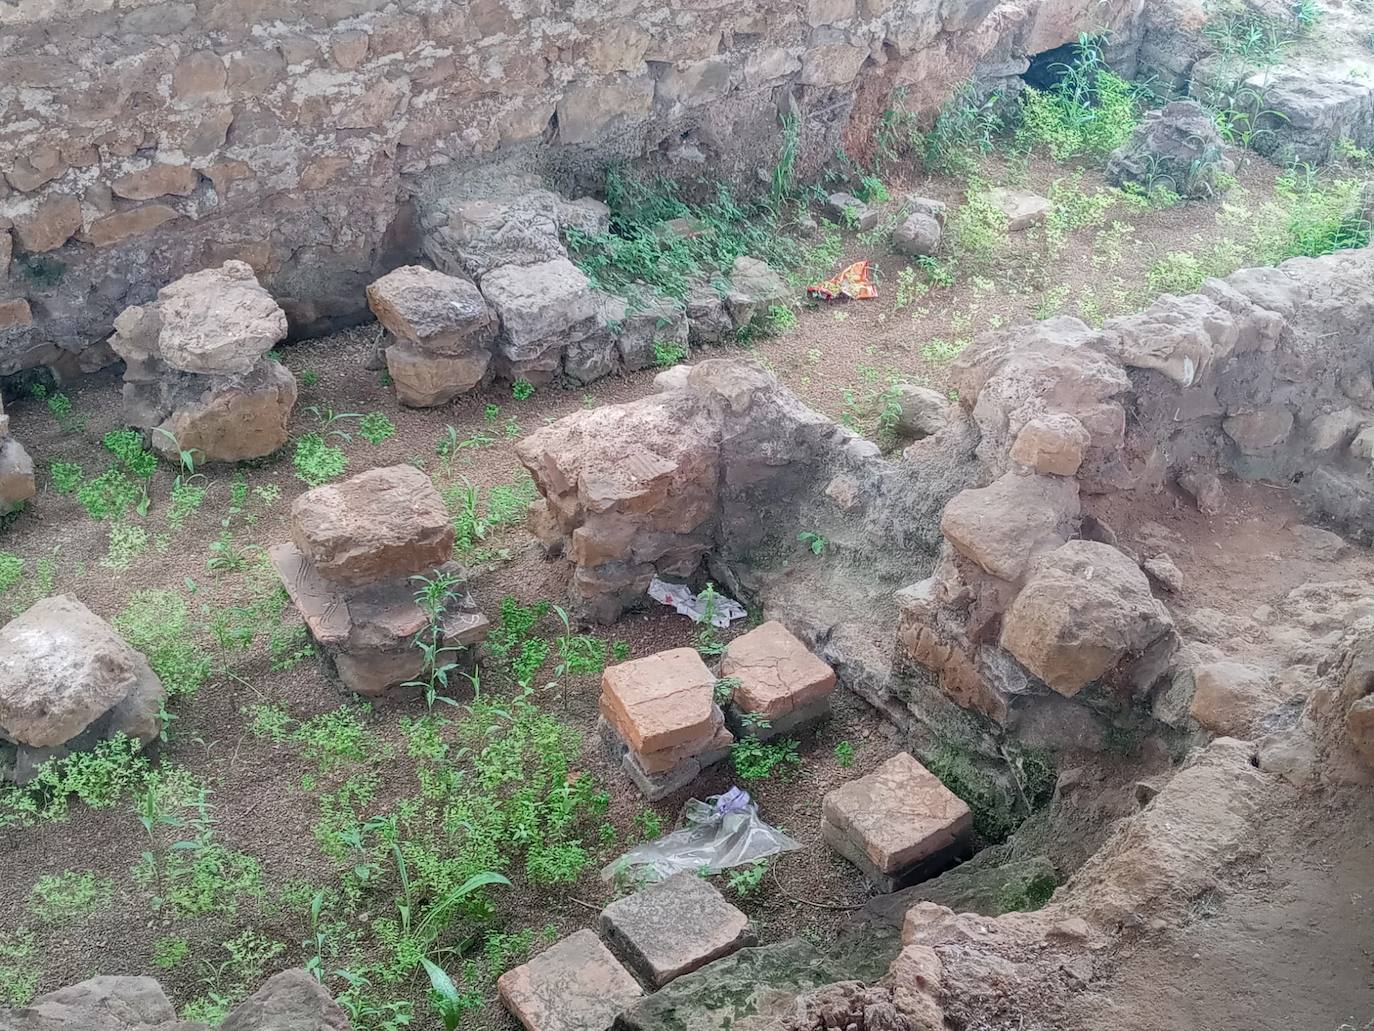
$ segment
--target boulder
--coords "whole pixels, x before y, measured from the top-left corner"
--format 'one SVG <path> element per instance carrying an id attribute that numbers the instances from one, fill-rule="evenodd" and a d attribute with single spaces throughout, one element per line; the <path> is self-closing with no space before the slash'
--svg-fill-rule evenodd
<path id="1" fill-rule="evenodd" d="M 1164 590 L 1172 594 L 1178 594 L 1182 593 L 1185 583 L 1184 575 L 1168 554 L 1159 554 L 1143 562 L 1142 568 L 1149 578 L 1160 585 Z"/>
<path id="2" fill-rule="evenodd" d="M 295 968 L 281 972 L 268 979 L 254 994 L 234 1008 L 219 1026 L 221 1031 L 352 1031 L 352 1025 L 346 1013 L 333 999 L 325 987 L 303 968 Z"/>
<path id="3" fill-rule="evenodd" d="M 1016 462 L 1039 473 L 1063 476 L 1074 476 L 1082 464 L 1084 453 L 1092 439 L 1077 417 L 1063 413 L 1047 413 L 1035 417 L 1026 422 L 1018 432 L 1010 452 L 1010 457 Z"/>
<path id="4" fill-rule="evenodd" d="M 1248 739 L 1251 731 L 1263 716 L 1282 702 L 1282 695 L 1274 686 L 1271 677 L 1252 667 L 1229 661 L 1201 664 L 1192 671 L 1195 687 L 1189 713 L 1203 728 L 1219 736 Z"/>
<path id="5" fill-rule="evenodd" d="M 941 518 L 940 530 L 957 551 L 994 576 L 1011 581 L 1019 579 L 1036 554 L 1058 548 L 1075 528 L 1080 511 L 1077 483 L 1073 479 L 1008 472 L 987 487 L 964 490 L 948 503 Z"/>
<path id="6" fill-rule="evenodd" d="M 1224 193 L 1231 185 L 1235 164 L 1226 156 L 1225 145 L 1212 114 L 1195 100 L 1179 100 L 1146 114 L 1127 142 L 1110 156 L 1106 171 L 1109 181 L 1118 186 L 1133 185 L 1149 190 L 1164 188 L 1184 198 L 1209 199 Z"/>
<path id="7" fill-rule="evenodd" d="M 691 288 L 686 297 L 686 315 L 689 327 L 688 342 L 693 347 L 722 343 L 733 337 L 734 327 L 724 296 L 711 284 L 698 283 Z"/>
<path id="8" fill-rule="evenodd" d="M 175 1009 L 158 982 L 147 976 L 96 976 L 37 997 L 28 1006 L 15 1010 L 0 1010 L 0 1031 L 151 1031 L 201 1031 L 204 1025 L 178 1021 Z M 253 1031 L 267 1031 L 264 1027 Z"/>
<path id="9" fill-rule="evenodd" d="M 578 931 L 535 956 L 526 963 L 507 971 L 498 978 L 497 989 L 502 1003 L 526 1031 L 609 1031 L 619 1012 L 645 995 L 633 977 L 589 929 Z"/>
<path id="10" fill-rule="evenodd" d="M 195 378 L 185 383 L 189 391 L 204 387 L 198 397 L 179 401 L 151 433 L 148 441 L 153 450 L 176 461 L 179 450 L 196 452 L 196 462 L 237 462 L 270 455 L 289 441 L 288 421 L 298 397 L 298 386 L 292 373 L 282 364 L 268 359 L 245 375 L 233 377 Z"/>
<path id="11" fill-rule="evenodd" d="M 399 401 L 408 407 L 425 408 L 442 405 L 482 383 L 491 365 L 492 355 L 488 350 L 477 350 L 461 355 L 437 354 L 404 341 L 386 347 L 384 353 L 385 365 Z"/>
<path id="12" fill-rule="evenodd" d="M 499 347 L 506 358 L 515 361 L 535 360 L 548 351 L 585 336 L 596 324 L 600 304 L 586 276 L 565 257 L 526 266 L 502 266 L 486 274 L 481 281 L 481 292 L 501 316 L 502 330 Z"/>
<path id="13" fill-rule="evenodd" d="M 1147 579 L 1138 566 L 1117 549 L 1094 541 L 1074 540 L 1035 560 L 1027 575 L 1026 582 L 1003 617 L 1000 645 L 1056 692 L 1071 697 L 1112 670 L 1129 656 L 1138 655 L 1172 631 L 1172 618 L 1152 594 Z"/>
<path id="14" fill-rule="evenodd" d="M 762 260 L 740 255 L 733 263 L 728 279 L 729 285 L 725 300 L 726 308 L 736 331 L 748 326 L 756 316 L 765 315 L 772 306 L 785 304 L 791 299 L 791 291 L 780 275 Z"/>
<path id="15" fill-rule="evenodd" d="M 155 311 L 144 318 L 142 309 L 131 309 L 116 320 L 116 331 L 109 344 L 121 358 L 139 360 L 152 355 L 171 369 L 204 375 L 240 375 L 246 373 L 287 334 L 286 314 L 260 285 L 251 267 L 242 261 L 229 261 L 219 268 L 206 269 L 180 278 L 159 291 Z"/>
<path id="16" fill-rule="evenodd" d="M 368 304 L 376 318 L 395 340 L 408 342 L 418 349 L 435 355 L 456 356 L 489 349 L 497 334 L 498 325 L 495 312 L 471 281 L 412 265 L 393 270 L 367 287 Z"/>
<path id="17" fill-rule="evenodd" d="M 33 463 L 25 448 L 6 431 L 0 443 L 0 515 L 5 515 L 20 509 L 25 502 L 36 494 L 36 487 Z"/>
<path id="18" fill-rule="evenodd" d="M 90 747 L 98 741 L 122 735 L 145 745 L 160 733 L 160 710 L 167 694 L 145 658 L 126 643 L 115 629 L 69 594 L 44 598 L 0 629 L 0 740 L 14 744 L 19 752 L 16 769 L 30 769 L 36 762 Z"/>
<path id="19" fill-rule="evenodd" d="M 900 410 L 896 426 L 897 432 L 911 438 L 919 439 L 939 433 L 948 423 L 951 403 L 946 395 L 934 389 L 908 383 L 898 383 L 892 389 L 894 399 Z"/>
<path id="20" fill-rule="evenodd" d="M 901 254 L 912 257 L 928 256 L 933 255 L 938 251 L 942 238 L 943 232 L 941 224 L 934 216 L 924 211 L 911 211 L 892 232 L 892 245 L 894 250 Z"/>
<path id="21" fill-rule="evenodd" d="M 1018 232 L 1046 222 L 1053 208 L 1053 203 L 1047 198 L 1031 192 L 1000 187 L 987 190 L 987 200 L 1006 217 L 1008 232 Z"/>
<path id="22" fill-rule="evenodd" d="M 322 485 L 302 494 L 292 505 L 291 534 L 294 545 L 310 559 L 319 575 L 341 586 L 354 587 L 392 578 L 406 578 L 447 562 L 452 554 L 455 533 L 445 504 L 428 476 L 408 464 L 370 470 L 341 482 Z"/>
<path id="23" fill-rule="evenodd" d="M 1261 454 L 1286 442 L 1294 427 L 1294 419 L 1291 411 L 1282 406 L 1270 406 L 1231 416 L 1223 420 L 1223 429 L 1244 454 Z"/>

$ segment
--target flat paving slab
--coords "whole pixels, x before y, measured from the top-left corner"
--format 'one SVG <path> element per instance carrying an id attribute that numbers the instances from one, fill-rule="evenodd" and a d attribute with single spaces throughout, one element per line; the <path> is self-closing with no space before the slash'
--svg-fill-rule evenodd
<path id="1" fill-rule="evenodd" d="M 683 872 L 608 905 L 598 919 L 599 930 L 612 947 L 641 977 L 657 988 L 712 961 L 755 942 L 746 914 L 728 902 L 714 886 L 696 874 Z"/>
<path id="2" fill-rule="evenodd" d="M 497 988 L 503 1004 L 527 1031 L 608 1031 L 621 1011 L 643 996 L 643 991 L 632 975 L 620 964 L 592 930 L 584 929 L 569 936 L 520 966 L 508 971 L 498 979 Z"/>
<path id="3" fill-rule="evenodd" d="M 914 872 L 932 867 L 967 848 L 972 830 L 972 815 L 969 807 L 908 753 L 899 753 L 869 774 L 841 786 L 824 796 L 821 832 L 828 842 L 862 869 L 882 890 L 891 891 L 908 881 Z"/>

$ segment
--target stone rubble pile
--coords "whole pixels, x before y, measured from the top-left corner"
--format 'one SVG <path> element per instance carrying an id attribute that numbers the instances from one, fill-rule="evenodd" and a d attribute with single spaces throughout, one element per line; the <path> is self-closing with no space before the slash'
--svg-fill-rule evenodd
<path id="1" fill-rule="evenodd" d="M 716 679 L 694 648 L 677 648 L 608 667 L 603 674 L 598 731 L 607 750 L 650 802 L 670 795 L 695 780 L 703 770 L 726 758 L 735 740 L 714 697 Z"/>
<path id="2" fill-rule="evenodd" d="M 1181 100 L 1147 113 L 1128 141 L 1111 155 L 1106 172 L 1109 180 L 1118 186 L 1133 185 L 1146 190 L 1165 189 L 1183 198 L 1210 199 L 1228 191 L 1236 165 L 1225 155 L 1225 143 L 1217 127 L 1214 116 L 1195 100 Z"/>
<path id="3" fill-rule="evenodd" d="M 425 656 L 416 642 L 438 628 L 437 643 L 445 647 L 471 648 L 485 639 L 489 624 L 466 589 L 464 572 L 452 559 L 454 532 L 446 507 L 428 477 L 410 465 L 376 468 L 335 484 L 327 484 L 300 495 L 291 508 L 291 541 L 270 547 L 268 554 L 291 599 L 346 690 L 365 696 L 377 696 L 422 676 Z M 417 592 L 431 584 L 440 584 L 429 612 L 417 602 Z"/>
<path id="4" fill-rule="evenodd" d="M 287 424 L 297 398 L 297 385 L 289 369 L 265 355 L 287 335 L 287 317 L 269 293 L 260 286 L 251 267 L 240 261 L 227 261 L 223 265 L 187 275 L 161 289 L 154 303 L 126 308 L 116 319 L 109 345 L 126 364 L 124 376 L 124 411 L 127 422 L 148 432 L 150 447 L 174 458 L 179 450 L 192 452 L 198 461 L 238 461 L 267 456 L 288 440 Z"/>
<path id="5" fill-rule="evenodd" d="M 4 413 L 2 401 L 0 404 L 0 517 L 15 511 L 36 494 L 33 462 L 26 449 L 10 432 L 10 417 Z"/>
<path id="6" fill-rule="evenodd" d="M 44 761 L 88 750 L 100 742 L 122 736 L 144 746 L 159 736 L 166 692 L 144 656 L 133 649 L 115 629 L 69 594 L 44 598 L 0 628 L 0 775 L 21 784 L 30 780 Z"/>

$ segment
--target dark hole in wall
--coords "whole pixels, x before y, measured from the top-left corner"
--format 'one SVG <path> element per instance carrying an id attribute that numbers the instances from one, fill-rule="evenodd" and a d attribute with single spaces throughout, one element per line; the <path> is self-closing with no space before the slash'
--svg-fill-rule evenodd
<path id="1" fill-rule="evenodd" d="M 1020 76 L 1027 84 L 1041 91 L 1049 90 L 1060 83 L 1063 79 L 1068 67 L 1077 58 L 1079 43 L 1073 42 L 1033 55 L 1030 60 L 1030 67 Z"/>

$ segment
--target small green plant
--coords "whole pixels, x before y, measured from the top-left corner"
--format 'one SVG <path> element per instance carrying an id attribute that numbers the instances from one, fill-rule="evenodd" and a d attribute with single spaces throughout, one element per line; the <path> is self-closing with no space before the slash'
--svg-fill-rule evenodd
<path id="1" fill-rule="evenodd" d="M 696 635 L 694 644 L 700 654 L 708 658 L 722 654 L 725 649 L 725 644 L 720 638 L 714 625 L 714 620 L 718 611 L 718 597 L 714 584 L 709 582 L 698 597 L 703 607 L 701 625 Z"/>
<path id="2" fill-rule="evenodd" d="M 1196 254 L 1188 251 L 1174 251 L 1166 254 L 1153 263 L 1147 274 L 1147 288 L 1151 294 L 1169 293 L 1180 295 L 1195 293 L 1202 286 L 1207 274 Z"/>
<path id="3" fill-rule="evenodd" d="M 42 972 L 41 964 L 37 960 L 35 952 L 35 935 L 21 928 L 13 932 L 0 933 L 0 1007 L 21 1007 L 27 1005 L 32 999 Z"/>
<path id="4" fill-rule="evenodd" d="M 533 396 L 535 389 L 534 385 L 528 380 L 522 377 L 515 380 L 512 385 L 512 397 L 518 401 L 523 401 Z"/>
<path id="5" fill-rule="evenodd" d="M 126 606 L 113 620 L 114 626 L 131 646 L 145 655 L 170 698 L 187 697 L 195 694 L 208 678 L 212 667 L 211 660 L 197 639 L 189 605 L 179 593 L 168 590 L 153 589 L 136 592 Z"/>
<path id="6" fill-rule="evenodd" d="M 612 645 L 612 657 L 615 662 L 620 663 L 627 661 L 631 653 L 631 648 L 628 642 L 624 641 L 615 641 Z"/>
<path id="7" fill-rule="evenodd" d="M 87 421 L 85 417 L 74 413 L 72 402 L 66 394 L 58 393 L 47 397 L 47 408 L 64 432 L 78 432 L 85 427 Z"/>
<path id="8" fill-rule="evenodd" d="M 1020 96 L 1020 122 L 1016 134 L 1018 142 L 1027 147 L 1044 146 L 1055 160 L 1063 160 L 1083 153 L 1106 155 L 1124 143 L 1140 121 L 1142 104 L 1145 97 L 1143 89 L 1109 70 L 1104 61 L 1101 38 L 1084 33 L 1079 39 L 1074 60 L 1058 67 L 1059 81 L 1047 92 L 1028 87 Z"/>
<path id="9" fill-rule="evenodd" d="M 801 763 L 797 741 L 790 739 L 778 739 L 766 743 L 753 736 L 746 736 L 731 747 L 731 759 L 737 774 L 741 780 L 750 781 L 768 779 L 776 774 L 782 774 L 795 769 Z"/>
<path id="10" fill-rule="evenodd" d="M 395 434 L 396 428 L 392 421 L 382 411 L 373 411 L 361 417 L 358 429 L 359 435 L 373 445 L 378 445 Z"/>
<path id="11" fill-rule="evenodd" d="M 189 943 L 186 938 L 178 935 L 166 935 L 157 939 L 154 943 L 152 957 L 152 963 L 160 969 L 169 970 L 179 967 L 185 960 L 189 952 Z"/>
<path id="12" fill-rule="evenodd" d="M 727 878 L 727 885 L 734 894 L 743 899 L 753 898 L 761 894 L 763 889 L 763 882 L 768 870 L 768 861 L 764 859 L 729 874 Z"/>
<path id="13" fill-rule="evenodd" d="M 837 762 L 841 768 L 851 768 L 855 760 L 855 748 L 849 741 L 845 740 L 838 743 L 834 749 L 834 754 Z"/>
<path id="14" fill-rule="evenodd" d="M 24 572 L 24 561 L 22 557 L 9 552 L 0 551 L 0 594 L 6 593 L 22 580 Z"/>
<path id="15" fill-rule="evenodd" d="M 139 505 L 144 495 L 140 487 L 119 469 L 112 469 L 86 482 L 76 492 L 77 500 L 92 518 L 98 521 L 121 519 L 129 509 Z"/>
<path id="16" fill-rule="evenodd" d="M 736 676 L 717 678 L 713 690 L 713 699 L 717 705 L 723 707 L 729 704 L 733 700 L 734 692 L 741 686 L 741 679 Z"/>
<path id="17" fill-rule="evenodd" d="M 1049 871 L 1039 871 L 1029 877 L 1006 882 L 998 890 L 996 896 L 996 904 L 999 914 L 1011 912 L 1031 912 L 1043 908 L 1050 900 L 1055 890 L 1059 885 L 1058 879 Z"/>
<path id="18" fill-rule="evenodd" d="M 1291 8 L 1294 19 L 1303 32 L 1309 32 L 1321 20 L 1323 12 L 1316 0 L 1293 0 Z"/>
<path id="19" fill-rule="evenodd" d="M 456 1031 L 463 1019 L 464 1015 L 472 1005 L 470 999 L 460 992 L 450 976 L 437 965 L 426 957 L 420 957 L 431 986 L 431 999 L 445 1031 Z"/>
<path id="20" fill-rule="evenodd" d="M 313 370 L 308 369 L 301 372 L 300 379 L 301 385 L 306 388 L 312 388 L 318 384 L 319 380 L 319 375 Z"/>
<path id="21" fill-rule="evenodd" d="M 50 476 L 54 489 L 61 494 L 73 494 L 79 488 L 84 477 L 84 472 L 80 464 L 65 462 L 54 462 L 50 467 Z"/>
<path id="22" fill-rule="evenodd" d="M 312 431 L 301 436 L 298 440 L 293 460 L 296 476 L 312 487 L 318 486 L 343 474 L 347 470 L 348 460 L 340 448 L 326 443 L 325 439 L 320 433 Z"/>
<path id="23" fill-rule="evenodd" d="M 654 364 L 661 368 L 671 367 L 682 361 L 687 355 L 686 349 L 682 344 L 672 341 L 666 341 L 654 340 L 653 345 Z"/>
<path id="24" fill-rule="evenodd" d="M 813 531 L 803 531 L 797 534 L 797 540 L 803 544 L 813 555 L 824 555 L 829 545 L 829 539 Z"/>
<path id="25" fill-rule="evenodd" d="M 663 835 L 663 823 L 661 818 L 653 809 L 644 808 L 634 818 L 635 827 L 641 839 L 647 841 L 657 839 Z"/>
<path id="26" fill-rule="evenodd" d="M 572 634 L 569 614 L 561 606 L 553 606 L 564 630 L 555 640 L 560 660 L 554 676 L 561 679 L 565 674 L 598 675 L 605 669 L 607 654 L 607 641 L 589 634 Z"/>
<path id="27" fill-rule="evenodd" d="M 100 566 L 113 571 L 120 572 L 128 570 L 133 564 L 148 548 L 150 541 L 149 534 L 143 528 L 123 523 L 115 523 L 110 528 L 107 553 L 100 561 Z"/>
<path id="28" fill-rule="evenodd" d="M 108 905 L 113 899 L 113 884 L 108 877 L 103 877 L 89 871 L 84 872 L 65 871 L 59 874 L 49 874 L 41 876 L 29 894 L 28 908 L 37 919 L 50 923 L 67 920 Z"/>

